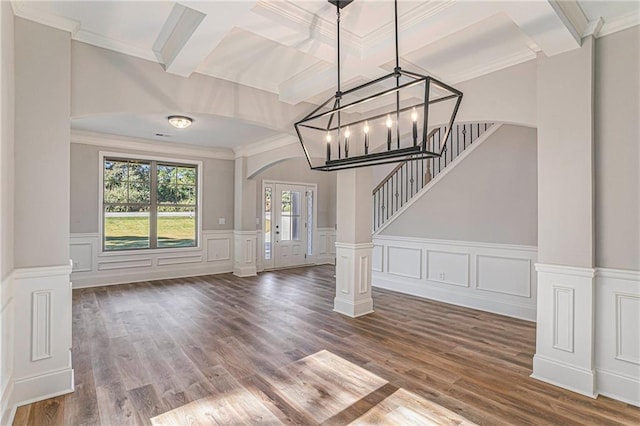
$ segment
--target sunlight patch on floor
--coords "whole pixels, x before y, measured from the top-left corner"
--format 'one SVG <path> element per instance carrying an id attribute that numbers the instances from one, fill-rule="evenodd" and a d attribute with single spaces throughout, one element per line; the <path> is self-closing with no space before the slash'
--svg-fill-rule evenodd
<path id="1" fill-rule="evenodd" d="M 294 362 L 261 379 L 269 385 L 271 395 L 281 399 L 286 407 L 282 413 L 272 413 L 258 397 L 238 383 L 236 389 L 195 401 L 151 419 L 153 425 L 212 424 L 282 424 L 277 417 L 285 418 L 291 415 L 287 410 L 294 410 L 298 415 L 312 423 L 367 425 L 474 425 L 470 421 L 439 405 L 410 392 L 393 386 L 378 376 L 330 352 L 324 350 Z M 282 409 L 283 404 L 268 404 L 273 410 L 277 406 Z"/>

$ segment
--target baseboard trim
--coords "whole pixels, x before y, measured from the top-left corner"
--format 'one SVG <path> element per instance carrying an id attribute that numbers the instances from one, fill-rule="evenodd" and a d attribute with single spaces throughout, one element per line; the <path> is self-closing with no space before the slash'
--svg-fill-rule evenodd
<path id="1" fill-rule="evenodd" d="M 73 368 L 66 368 L 61 370 L 50 372 L 37 376 L 14 380 L 12 398 L 14 407 L 16 407 L 58 396 L 74 392 L 74 372 Z"/>
<path id="2" fill-rule="evenodd" d="M 598 388 L 598 394 L 606 396 L 618 400 L 637 407 L 640 407 L 640 380 L 636 378 L 625 376 L 612 372 L 596 368 L 596 377 Z"/>
<path id="3" fill-rule="evenodd" d="M 533 359 L 533 371 L 536 371 L 530 377 L 592 398 L 597 398 L 598 394 L 595 384 L 596 376 L 594 370 L 588 370 L 555 360 L 536 354 Z M 564 380 L 558 380 L 561 376 Z"/>
<path id="4" fill-rule="evenodd" d="M 83 273 L 75 273 L 71 275 L 71 279 L 74 289 L 96 287 L 157 280 L 180 278 L 228 273 L 233 271 L 232 261 L 226 261 L 224 262 L 217 262 L 213 265 L 209 264 L 195 266 L 190 268 L 180 268 L 158 271 L 158 269 L 128 273 L 109 274 L 95 273 L 81 274 Z"/>
<path id="5" fill-rule="evenodd" d="M 257 271 L 255 263 L 254 265 L 244 266 L 239 266 L 237 265 L 233 267 L 233 274 L 238 277 L 244 278 L 245 277 L 250 277 L 257 276 Z"/>
<path id="6" fill-rule="evenodd" d="M 429 285 L 430 281 L 421 281 L 419 284 L 410 282 L 407 278 L 390 279 L 381 275 L 382 273 L 374 272 L 372 286 L 437 301 L 489 312 L 535 322 L 536 318 L 536 308 L 532 307 L 499 301 L 491 299 L 478 297 L 476 295 L 451 293 L 439 288 Z"/>
<path id="7" fill-rule="evenodd" d="M 373 313 L 373 300 L 371 299 L 364 300 L 354 303 L 336 298 L 334 300 L 334 307 L 333 311 L 353 318 Z"/>

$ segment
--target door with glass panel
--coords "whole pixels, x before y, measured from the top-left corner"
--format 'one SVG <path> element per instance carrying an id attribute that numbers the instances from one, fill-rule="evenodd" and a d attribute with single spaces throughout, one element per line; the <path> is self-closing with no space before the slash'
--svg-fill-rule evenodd
<path id="1" fill-rule="evenodd" d="M 307 240 L 307 194 L 306 187 L 302 185 L 275 184 L 273 188 L 271 210 L 272 215 L 271 222 L 271 233 L 273 252 L 274 267 L 279 268 L 306 264 Z"/>

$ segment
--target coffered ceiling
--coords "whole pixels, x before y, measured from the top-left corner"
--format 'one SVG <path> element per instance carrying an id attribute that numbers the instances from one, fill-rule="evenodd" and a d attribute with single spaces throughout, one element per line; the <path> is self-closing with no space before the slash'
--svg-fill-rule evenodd
<path id="1" fill-rule="evenodd" d="M 323 0 L 238 1 L 70 1 L 16 1 L 12 3 L 17 16 L 69 31 L 73 39 L 162 64 L 166 72 L 186 77 L 196 72 L 275 93 L 284 103 L 315 102 L 336 90 L 336 40 L 335 7 Z M 400 50 L 402 64 L 454 84 L 535 58 L 537 52 L 553 55 L 579 47 L 581 38 L 589 34 L 602 35 L 640 24 L 640 2 L 636 1 L 541 0 L 517 1 L 469 1 L 455 0 L 425 1 L 399 0 Z M 393 1 L 356 0 L 342 11 L 341 33 L 343 85 L 379 77 L 393 68 Z"/>

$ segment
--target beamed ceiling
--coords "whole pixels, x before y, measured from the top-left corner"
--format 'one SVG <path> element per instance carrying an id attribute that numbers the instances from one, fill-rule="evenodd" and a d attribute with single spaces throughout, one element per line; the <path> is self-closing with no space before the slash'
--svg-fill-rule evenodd
<path id="1" fill-rule="evenodd" d="M 76 40 L 162 64 L 166 72 L 186 77 L 199 73 L 275 93 L 283 103 L 317 102 L 336 91 L 336 44 L 335 7 L 323 0 L 269 1 L 240 1 L 185 1 L 180 3 L 157 1 L 49 1 L 45 2 L 17 1 L 12 3 L 17 16 L 69 31 Z M 457 0 L 427 1 L 399 0 L 401 63 L 415 71 L 431 75 L 454 84 L 533 59 L 540 51 L 550 56 L 579 47 L 581 38 L 588 34 L 605 35 L 640 23 L 640 1 L 461 1 Z M 341 33 L 343 86 L 379 77 L 393 69 L 393 1 L 356 0 L 342 11 Z M 140 110 L 140 117 L 114 117 L 125 128 L 132 128 L 127 136 L 140 136 L 133 130 L 159 124 Z M 89 119 L 75 126 L 86 130 L 109 131 L 108 117 Z M 263 134 L 238 121 L 239 130 L 257 139 L 274 135 L 268 130 Z M 211 120 L 211 125 L 233 130 L 234 123 Z M 199 138 L 186 136 L 182 142 L 201 143 Z M 208 120 L 203 117 L 198 121 L 205 126 Z"/>

